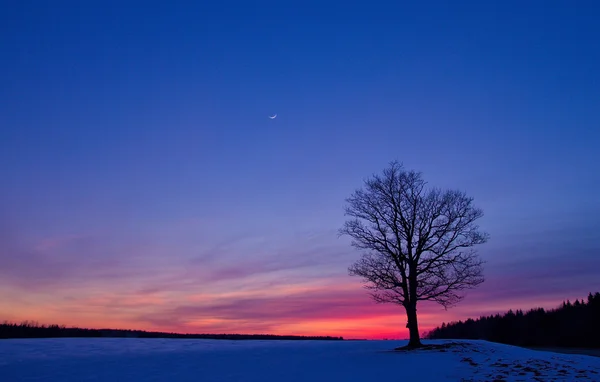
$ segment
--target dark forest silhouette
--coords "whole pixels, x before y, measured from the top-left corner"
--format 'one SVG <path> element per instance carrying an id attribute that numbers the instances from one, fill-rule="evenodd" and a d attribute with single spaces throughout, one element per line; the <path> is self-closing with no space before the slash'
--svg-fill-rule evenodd
<path id="1" fill-rule="evenodd" d="M 498 314 L 489 316 L 483 316 L 476 320 L 470 319 L 464 321 L 445 323 L 429 332 L 426 337 L 430 339 L 480 339 L 507 344 L 532 347 L 567 347 L 600 348 L 600 293 L 588 294 L 587 301 L 577 299 L 573 304 L 568 300 L 556 309 L 546 310 L 542 308 L 531 309 L 524 314 L 522 310 L 510 311 L 502 315 Z"/>
<path id="2" fill-rule="evenodd" d="M 109 329 L 91 329 L 61 326 L 57 325 L 40 325 L 34 322 L 26 321 L 20 324 L 5 322 L 0 325 L 0 339 L 17 338 L 49 338 L 72 337 L 137 338 L 165 338 L 188 339 L 216 339 L 239 340 L 343 340 L 343 337 L 321 336 L 297 336 L 289 335 L 247 334 L 186 334 L 159 332 L 151 332 L 139 330 Z"/>

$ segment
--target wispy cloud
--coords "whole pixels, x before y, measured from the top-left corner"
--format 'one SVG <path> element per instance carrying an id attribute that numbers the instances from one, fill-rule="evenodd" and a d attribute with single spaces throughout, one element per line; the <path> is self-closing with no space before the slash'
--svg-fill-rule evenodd
<path id="1" fill-rule="evenodd" d="M 358 337 L 397 337 L 406 332 L 404 312 L 400 306 L 374 304 L 361 286 L 361 280 L 347 276 L 347 267 L 361 255 L 336 237 L 335 231 L 308 231 L 277 240 L 250 233 L 232 233 L 230 239 L 223 237 L 198 239 L 178 231 L 167 237 L 103 234 L 67 234 L 28 243 L 12 231 L 0 230 L 0 298 L 3 302 L 0 315 L 14 319 L 44 319 L 66 324 L 123 327 L 186 332 L 288 333 L 346 335 Z M 521 246 L 517 243 L 485 247 L 480 251 L 486 260 L 486 283 L 469 293 L 463 303 L 447 311 L 436 305 L 425 303 L 419 307 L 421 330 L 427 330 L 442 322 L 504 311 L 510 308 L 553 307 L 564 298 L 583 297 L 594 284 L 600 263 L 595 247 L 586 241 L 565 244 L 553 238 L 533 241 L 531 246 Z M 7 287 L 22 297 L 19 301 L 1 297 Z"/>

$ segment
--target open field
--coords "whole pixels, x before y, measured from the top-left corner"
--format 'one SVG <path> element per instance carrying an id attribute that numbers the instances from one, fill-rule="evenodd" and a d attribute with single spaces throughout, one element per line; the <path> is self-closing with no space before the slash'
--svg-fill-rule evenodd
<path id="1" fill-rule="evenodd" d="M 200 381 L 284 381 L 289 382 L 306 381 L 489 381 L 600 381 L 600 358 L 582 355 L 569 355 L 538 351 L 482 341 L 427 341 L 433 344 L 449 344 L 447 348 L 407 352 L 391 351 L 396 347 L 404 345 L 405 341 L 249 341 L 162 339 L 102 339 L 75 338 L 71 339 L 20 339 L 0 341 L 0 374 L 2 382 L 39 381 L 55 382 L 96 381 L 167 381 L 171 382 Z"/>

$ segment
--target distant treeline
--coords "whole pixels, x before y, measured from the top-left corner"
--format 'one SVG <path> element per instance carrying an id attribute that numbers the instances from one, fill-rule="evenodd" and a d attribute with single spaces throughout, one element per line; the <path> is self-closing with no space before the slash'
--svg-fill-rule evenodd
<path id="1" fill-rule="evenodd" d="M 588 294 L 587 300 L 576 300 L 573 304 L 568 300 L 556 309 L 546 310 L 539 308 L 530 310 L 525 313 L 518 309 L 515 313 L 511 310 L 503 315 L 483 316 L 476 320 L 470 319 L 463 321 L 444 323 L 427 334 L 426 337 L 430 339 L 480 339 L 519 346 L 542 347 L 573 347 L 600 348 L 600 293 Z"/>
<path id="2" fill-rule="evenodd" d="M 166 338 L 189 339 L 216 339 L 239 340 L 343 340 L 343 337 L 320 336 L 306 336 L 255 334 L 257 335 L 243 334 L 184 334 L 160 332 L 151 332 L 139 330 L 105 329 L 90 329 L 52 325 L 40 325 L 35 322 L 30 322 L 26 321 L 20 324 L 5 322 L 0 325 L 0 339 L 17 338 L 46 338 L 69 337 L 93 337 L 116 338 Z"/>

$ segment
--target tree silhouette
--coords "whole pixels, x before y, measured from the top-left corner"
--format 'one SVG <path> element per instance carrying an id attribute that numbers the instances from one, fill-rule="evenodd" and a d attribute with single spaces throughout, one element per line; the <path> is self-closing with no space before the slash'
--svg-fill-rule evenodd
<path id="1" fill-rule="evenodd" d="M 140 330 L 118 329 L 92 329 L 72 327 L 66 327 L 63 325 L 40 325 L 36 322 L 25 321 L 20 324 L 12 323 L 6 321 L 0 324 L 0 339 L 17 338 L 46 338 L 69 337 L 80 337 L 135 338 L 166 338 L 211 339 L 242 340 L 254 339 L 257 340 L 343 340 L 343 337 L 321 336 L 307 336 L 256 334 L 184 334 L 160 332 L 151 332 Z"/>
<path id="2" fill-rule="evenodd" d="M 482 264 L 472 247 L 487 242 L 488 234 L 479 231 L 475 221 L 483 216 L 483 211 L 472 206 L 472 199 L 459 191 L 443 191 L 437 188 L 426 189 L 426 183 L 418 172 L 404 170 L 402 165 L 394 161 L 382 173 L 364 181 L 364 187 L 355 191 L 347 200 L 345 215 L 351 217 L 340 230 L 340 234 L 352 237 L 352 246 L 363 251 L 362 257 L 349 268 L 350 275 L 362 277 L 373 299 L 378 303 L 396 303 L 405 307 L 410 335 L 409 347 L 422 347 L 419 335 L 417 315 L 417 301 L 434 301 L 447 308 L 459 302 L 463 297 L 462 292 L 483 282 Z"/>

